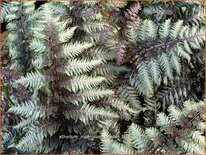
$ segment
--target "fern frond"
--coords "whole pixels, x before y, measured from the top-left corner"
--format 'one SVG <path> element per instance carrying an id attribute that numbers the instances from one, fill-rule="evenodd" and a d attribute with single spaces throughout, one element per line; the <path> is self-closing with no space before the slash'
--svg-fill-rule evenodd
<path id="1" fill-rule="evenodd" d="M 15 83 L 20 84 L 26 87 L 33 89 L 40 88 L 45 85 L 45 81 L 46 79 L 44 75 L 39 72 L 30 72 L 32 73 L 28 73 L 25 77 L 21 77 L 21 78 L 15 81 Z"/>
<path id="2" fill-rule="evenodd" d="M 74 31 L 75 31 L 77 27 L 73 27 L 64 31 L 59 34 L 59 39 L 62 43 L 65 42 L 66 42 L 73 37 L 74 33 Z"/>
<path id="3" fill-rule="evenodd" d="M 172 66 L 179 75 L 181 72 L 181 66 L 179 57 L 178 57 L 175 53 L 171 48 L 171 50 L 169 54 Z"/>
<path id="4" fill-rule="evenodd" d="M 19 123 L 12 128 L 16 129 L 21 129 L 29 126 L 30 124 L 35 123 L 36 123 L 36 120 L 32 120 L 34 119 L 30 117 L 31 118 L 23 119 L 22 119 Z"/>
<path id="5" fill-rule="evenodd" d="M 27 133 L 20 141 L 17 145 L 17 148 L 23 151 L 24 152 L 29 152 L 29 150 L 35 150 L 35 147 L 40 144 L 42 143 L 44 137 L 46 137 L 48 135 L 53 135 L 58 130 L 60 125 L 59 122 L 46 122 L 45 124 L 39 125 L 31 125 L 29 131 Z"/>
<path id="6" fill-rule="evenodd" d="M 130 83 L 132 87 L 136 88 L 136 89 L 138 93 L 138 94 L 142 95 L 146 94 L 146 93 L 143 87 L 138 78 L 136 74 L 132 75 L 131 74 L 129 81 L 130 79 Z"/>
<path id="7" fill-rule="evenodd" d="M 84 52 L 86 56 L 91 57 L 91 56 L 96 58 L 101 59 L 105 61 L 110 61 L 115 59 L 115 55 L 114 51 L 110 51 L 110 50 L 104 47 L 100 47 L 102 46 L 98 47 L 94 46 L 95 47 L 91 48 L 92 49 Z"/>
<path id="8" fill-rule="evenodd" d="M 113 95 L 114 92 L 111 90 L 93 89 L 88 89 L 90 90 L 85 90 L 77 93 L 73 95 L 72 96 L 71 101 L 72 103 L 76 103 L 80 102 L 82 103 L 86 102 L 90 101 L 89 102 L 101 99 L 108 96 Z"/>
<path id="9" fill-rule="evenodd" d="M 98 108 L 92 105 L 84 103 L 81 107 L 81 108 L 69 106 L 67 107 L 69 108 L 64 111 L 64 115 L 68 118 L 71 118 L 75 120 L 76 121 L 80 119 L 84 124 L 88 124 L 91 121 L 103 119 L 118 119 L 119 117 L 116 113 L 106 110 L 103 108 Z M 69 113 L 67 111 L 68 109 Z"/>
<path id="10" fill-rule="evenodd" d="M 46 47 L 43 40 L 38 39 L 38 41 L 35 37 L 31 42 L 29 48 L 30 46 L 30 50 L 31 49 L 37 53 L 37 54 L 42 53 L 45 51 Z"/>
<path id="11" fill-rule="evenodd" d="M 1 21 L 4 22 L 5 21 L 5 17 L 10 13 L 10 7 L 11 7 L 9 3 L 3 2 L 1 4 Z"/>
<path id="12" fill-rule="evenodd" d="M 79 90 L 83 90 L 90 89 L 97 86 L 106 79 L 102 77 L 95 77 L 81 76 L 77 76 L 73 78 L 67 83 L 65 83 L 64 87 L 68 90 L 73 92 L 77 92 Z"/>
<path id="13" fill-rule="evenodd" d="M 127 104 L 124 102 L 118 99 L 114 99 L 110 98 L 109 99 L 101 101 L 97 101 L 97 103 L 95 104 L 100 105 L 104 107 L 111 106 L 113 110 L 118 111 L 116 112 L 122 116 L 120 116 L 122 119 L 129 120 L 131 119 L 131 115 L 141 112 L 139 111 L 141 110 L 135 109 L 128 104 Z"/>
<path id="14" fill-rule="evenodd" d="M 162 53 L 160 59 L 160 64 L 164 71 L 167 77 L 171 80 L 173 79 L 172 71 L 169 60 L 168 55 L 167 53 Z"/>
<path id="15" fill-rule="evenodd" d="M 155 40 L 157 36 L 157 28 L 155 24 L 150 20 L 144 20 L 142 23 L 142 25 L 140 27 L 138 39 L 142 42 L 146 41 L 147 40 Z"/>
<path id="16" fill-rule="evenodd" d="M 64 70 L 61 71 L 64 72 L 68 75 L 71 76 L 75 75 L 79 75 L 86 72 L 90 71 L 98 65 L 102 64 L 102 60 L 98 59 L 99 60 L 90 60 L 84 59 L 86 60 L 82 59 L 84 60 L 76 59 L 72 59 L 68 60 L 69 64 L 68 62 L 68 66 L 66 66 Z"/>
<path id="17" fill-rule="evenodd" d="M 122 64 L 123 62 L 124 57 L 126 52 L 126 48 L 125 50 L 126 46 L 125 44 L 127 44 L 123 41 L 121 40 L 119 41 L 117 47 L 118 45 L 118 50 L 116 52 L 117 56 L 116 57 L 116 61 L 118 65 Z"/>
<path id="18" fill-rule="evenodd" d="M 196 108 L 185 109 L 185 108 L 177 110 L 177 107 L 173 105 L 169 107 L 169 116 L 163 113 L 159 113 L 156 122 L 157 126 L 144 129 L 141 128 L 137 125 L 133 123 L 127 129 L 123 136 L 119 136 L 114 139 L 114 136 L 108 133 L 107 129 L 103 129 L 102 138 L 101 136 L 102 141 L 102 145 L 103 151 L 109 151 L 110 154 L 117 150 L 114 149 L 110 143 L 115 143 L 115 142 L 119 144 L 118 148 L 120 147 L 130 149 L 128 150 L 133 151 L 140 153 L 176 153 L 174 152 L 183 153 L 200 153 L 200 154 L 204 153 L 205 144 L 204 139 L 203 133 L 194 128 L 191 128 L 191 123 L 196 121 L 200 121 L 200 116 L 204 113 L 198 113 L 196 110 L 198 109 L 200 110 L 205 106 L 188 100 L 185 104 L 187 103 Z M 175 121 L 181 119 L 187 122 L 185 122 Z M 196 112 L 191 118 L 190 114 L 194 114 L 195 110 Z M 125 152 L 129 152 L 126 149 Z M 186 111 L 188 112 L 186 115 Z M 191 106 L 186 105 L 189 107 Z"/>
<path id="19" fill-rule="evenodd" d="M 126 154 L 124 153 L 130 154 L 134 154 L 135 152 L 135 150 L 131 149 L 129 149 L 125 146 L 113 140 L 111 135 L 107 132 L 109 131 L 103 130 L 101 134 L 102 143 L 101 147 L 101 151 L 104 153 L 108 153 L 121 154 Z"/>
<path id="20" fill-rule="evenodd" d="M 37 101 L 33 100 L 35 101 L 30 101 L 23 103 L 21 103 L 21 105 L 12 106 L 8 111 L 12 113 L 14 113 L 19 115 L 24 116 L 28 118 L 28 117 L 32 117 L 34 119 L 42 118 L 47 117 L 51 115 L 53 115 L 54 112 L 57 111 L 57 106 L 53 105 L 54 106 L 50 105 L 39 105 L 38 106 Z"/>
<path id="21" fill-rule="evenodd" d="M 182 46 L 176 46 L 175 50 L 177 51 L 179 56 L 186 58 L 188 61 L 189 63 L 191 59 L 191 58 L 190 54 L 187 53 Z"/>
<path id="22" fill-rule="evenodd" d="M 139 74 L 137 75 L 139 80 L 142 85 L 145 92 L 145 95 L 148 96 L 152 96 L 153 94 L 153 86 L 151 78 L 149 74 L 149 72 L 145 63 L 143 62 L 138 65 L 137 66 L 137 67 Z"/>
<path id="23" fill-rule="evenodd" d="M 204 148 L 205 144 L 205 137 L 201 134 L 203 133 L 199 131 L 195 131 L 191 133 L 191 136 L 193 140 L 196 144 L 199 144 L 201 148 Z"/>
<path id="24" fill-rule="evenodd" d="M 158 85 L 160 85 L 161 80 L 160 69 L 159 65 L 157 61 L 158 60 L 152 59 L 151 60 L 148 64 L 150 74 L 153 79 L 154 82 Z"/>
<path id="25" fill-rule="evenodd" d="M 145 152 L 147 150 L 151 149 L 152 145 L 149 144 L 151 143 L 149 138 L 145 135 L 143 130 L 135 124 L 134 123 L 128 128 L 128 132 L 131 136 L 132 141 L 135 148 L 139 150 L 141 152 Z M 149 149 L 148 147 L 149 145 Z"/>
<path id="26" fill-rule="evenodd" d="M 185 151 L 192 154 L 204 154 L 205 152 L 205 150 L 201 148 L 196 144 L 194 143 L 189 142 L 191 143 L 189 143 L 185 141 L 182 141 L 182 144 Z"/>
<path id="27" fill-rule="evenodd" d="M 112 64 L 108 64 L 110 63 L 106 64 L 105 64 L 97 66 L 95 70 L 94 71 L 94 75 L 99 75 L 114 74 L 118 74 L 123 72 L 127 72 L 128 70 L 129 69 L 123 66 L 120 66 L 118 67 Z"/>
<path id="28" fill-rule="evenodd" d="M 183 23 L 183 21 L 181 20 L 177 21 L 171 28 L 170 37 L 173 38 L 178 38 L 179 37 L 179 33 L 182 27 Z"/>
<path id="29" fill-rule="evenodd" d="M 173 10 L 169 7 L 168 6 L 169 4 L 158 2 L 150 2 L 150 5 L 148 6 L 146 5 L 143 10 L 143 13 L 148 16 L 152 16 L 153 17 L 152 19 L 156 21 L 160 21 L 165 19 L 166 17 L 171 15 L 173 14 Z"/>
<path id="30" fill-rule="evenodd" d="M 162 126 L 165 127 L 163 126 L 167 127 L 170 126 L 172 122 L 171 121 L 169 118 L 170 117 L 168 117 L 163 113 L 159 113 L 157 116 L 157 124 L 158 126 Z"/>
<path id="31" fill-rule="evenodd" d="M 86 42 L 84 43 L 76 42 L 74 43 L 68 43 L 63 46 L 63 51 L 60 53 L 61 57 L 66 58 L 64 57 L 69 58 L 71 58 L 77 56 L 83 52 L 87 49 L 92 47 L 93 45 L 90 43 L 86 43 Z"/>
<path id="32" fill-rule="evenodd" d="M 161 144 L 164 143 L 165 140 L 163 135 L 157 128 L 151 127 L 150 128 L 146 128 L 145 130 L 145 134 L 152 140 L 155 146 L 157 146 L 161 147 Z"/>
<path id="33" fill-rule="evenodd" d="M 166 20 L 164 23 L 162 23 L 160 27 L 159 34 L 161 39 L 167 39 L 168 38 L 170 34 L 171 24 L 171 19 Z"/>

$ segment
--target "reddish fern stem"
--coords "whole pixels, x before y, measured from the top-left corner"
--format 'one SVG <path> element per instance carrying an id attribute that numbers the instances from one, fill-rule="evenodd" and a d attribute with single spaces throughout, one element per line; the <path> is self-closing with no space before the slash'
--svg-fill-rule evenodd
<path id="1" fill-rule="evenodd" d="M 157 51 L 158 49 L 162 49 L 164 48 L 173 46 L 178 43 L 186 40 L 190 40 L 194 38 L 204 36 L 204 34 L 197 34 L 195 35 L 183 38 L 170 40 L 170 41 L 165 43 L 165 42 L 155 45 L 145 49 L 144 48 L 139 50 L 140 51 L 135 52 L 135 55 L 131 55 L 133 56 L 131 58 L 133 59 L 129 62 L 132 63 L 134 63 L 134 61 L 136 65 L 139 61 L 137 60 L 141 60 L 138 58 L 146 58 L 144 59 L 148 58 L 149 54 L 157 54 L 150 51 Z M 152 52 L 150 53 L 147 52 Z"/>

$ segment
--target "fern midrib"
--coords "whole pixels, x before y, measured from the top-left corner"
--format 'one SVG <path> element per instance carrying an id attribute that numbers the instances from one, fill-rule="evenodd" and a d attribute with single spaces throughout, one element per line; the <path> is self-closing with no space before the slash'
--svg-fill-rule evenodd
<path id="1" fill-rule="evenodd" d="M 85 22 L 84 25 L 85 26 L 89 25 L 94 26 L 107 26 L 111 28 L 112 28 L 114 27 L 106 23 L 102 23 L 92 22 Z"/>
<path id="2" fill-rule="evenodd" d="M 81 68 L 86 67 L 92 63 L 86 60 L 82 61 L 79 61 L 79 59 L 75 59 L 77 60 L 75 61 L 79 63 L 70 64 L 72 63 L 66 64 L 68 65 L 64 67 L 67 68 L 68 67 L 73 69 L 74 68 Z M 93 60 L 94 62 L 99 59 L 95 59 L 97 60 Z M 95 66 L 94 63 L 93 66 Z"/>
<path id="3" fill-rule="evenodd" d="M 195 116 L 190 119 L 187 123 L 183 124 L 182 130 L 183 128 L 183 130 L 188 127 L 186 126 L 191 122 L 202 113 L 204 113 L 205 108 L 203 106 L 197 113 Z"/>
<path id="4" fill-rule="evenodd" d="M 22 80 L 25 82 L 29 82 L 35 80 L 42 79 L 42 78 L 41 74 L 40 76 L 27 78 Z M 17 79 L 17 81 L 18 81 L 18 80 Z"/>
<path id="5" fill-rule="evenodd" d="M 23 37 L 23 41 L 26 41 L 21 43 L 24 45 L 25 49 L 25 57 L 24 54 L 22 58 L 19 59 L 27 59 L 25 60 L 30 61 L 26 63 L 28 64 L 27 65 L 30 63 L 31 54 L 29 48 L 29 40 L 30 36 L 28 35 L 27 35 L 29 31 L 27 30 L 28 26 L 28 23 L 24 21 L 26 21 L 26 15 L 24 14 L 25 8 L 24 10 L 23 2 L 19 2 L 21 3 L 20 10 L 20 19 L 21 27 L 23 32 L 22 33 Z M 30 66 L 28 66 L 24 65 L 23 73 L 24 75 L 25 76 L 28 71 L 28 68 L 29 70 Z"/>
<path id="6" fill-rule="evenodd" d="M 112 120 L 116 119 L 114 118 L 119 119 L 119 116 L 118 115 L 110 114 L 104 114 L 106 113 L 102 114 L 100 113 L 102 112 L 93 112 L 88 110 L 76 109 L 69 109 L 69 111 L 78 112 L 79 112 L 91 115 L 99 116 L 100 115 L 104 117 L 109 117 L 114 119 Z"/>
<path id="7" fill-rule="evenodd" d="M 25 141 L 26 141 L 32 137 L 36 135 L 35 134 L 39 133 L 39 131 L 43 131 L 41 130 L 45 129 L 52 124 L 52 125 L 56 124 L 60 124 L 62 122 L 55 121 L 51 121 L 47 123 L 45 123 L 41 126 L 34 130 L 32 131 L 34 132 L 30 132 L 28 136 L 27 134 L 25 139 L 22 140 Z"/>
<path id="8" fill-rule="evenodd" d="M 34 109 L 39 110 L 44 110 L 48 108 L 48 107 L 53 108 L 57 107 L 57 105 L 44 105 L 38 106 L 39 105 L 31 107 L 29 106 L 17 106 L 20 108 L 28 110 L 36 110 Z"/>
<path id="9" fill-rule="evenodd" d="M 61 114 L 63 109 L 63 104 L 60 100 L 61 95 L 63 95 L 60 86 L 60 78 L 57 70 L 58 68 L 58 61 L 56 57 L 55 56 L 58 52 L 58 46 L 57 39 L 53 33 L 55 29 L 55 25 L 51 22 L 52 20 L 51 16 L 49 15 L 47 15 L 47 22 L 48 32 L 47 30 L 48 35 L 50 38 L 48 43 L 50 48 L 51 48 L 51 55 L 50 55 L 52 63 L 51 68 L 50 66 L 49 70 L 52 74 L 53 78 L 53 81 L 51 83 L 53 91 L 52 95 L 51 99 L 52 97 L 51 103 L 54 104 L 58 105 L 57 111 L 59 112 L 57 113 Z M 58 97 L 56 99 L 55 93 L 57 92 Z M 62 121 L 63 119 L 64 121 L 63 116 L 60 115 Z"/>
<path id="10" fill-rule="evenodd" d="M 152 46 L 148 48 L 144 49 L 143 48 L 136 52 L 135 51 L 135 56 L 134 54 L 131 58 L 133 59 L 129 62 L 131 63 L 135 62 L 135 64 L 138 64 L 138 60 L 140 56 L 141 57 L 148 58 L 149 54 L 153 54 L 154 55 L 157 53 L 151 51 L 158 51 L 158 49 L 163 49 L 165 47 L 169 47 L 167 46 L 171 47 L 180 42 L 187 40 L 191 40 L 191 39 L 204 36 L 204 34 L 196 34 L 196 35 L 185 37 L 178 39 L 173 39 L 165 43 L 165 42 Z M 148 54 L 148 52 L 149 52 L 151 53 Z M 137 52 L 139 54 L 136 54 Z"/>
<path id="11" fill-rule="evenodd" d="M 72 94 L 72 96 L 77 97 L 84 97 L 85 96 L 90 97 L 94 97 L 100 95 L 105 95 L 106 91 L 100 89 L 97 90 L 93 89 L 94 90 L 88 89 L 90 90 L 86 90 L 78 93 Z M 105 92 L 103 94 L 102 90 L 103 91 Z"/>

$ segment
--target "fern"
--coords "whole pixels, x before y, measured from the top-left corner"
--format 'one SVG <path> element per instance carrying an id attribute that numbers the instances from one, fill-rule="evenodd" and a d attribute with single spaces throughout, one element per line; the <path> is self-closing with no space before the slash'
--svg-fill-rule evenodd
<path id="1" fill-rule="evenodd" d="M 73 39 L 76 27 L 67 28 L 66 26 L 71 21 L 58 18 L 53 10 L 53 6 L 57 3 L 47 3 L 42 6 L 39 11 L 42 16 L 42 24 L 37 31 L 41 32 L 44 35 L 39 35 L 33 34 L 34 38 L 29 47 L 33 52 L 33 67 L 35 63 L 37 63 L 35 71 L 28 72 L 26 76 L 23 76 L 19 79 L 15 81 L 15 85 L 23 85 L 28 90 L 32 90 L 37 99 L 32 99 L 20 104 L 10 107 L 9 112 L 28 118 L 32 116 L 33 120 L 38 120 L 39 123 L 32 121 L 32 125 L 31 128 L 26 128 L 23 121 L 23 125 L 16 125 L 25 129 L 25 136 L 21 139 L 17 145 L 17 148 L 25 152 L 36 152 L 47 149 L 43 147 L 43 142 L 45 138 L 51 137 L 51 138 L 61 134 L 60 127 L 65 123 L 73 122 L 73 124 L 79 123 L 79 121 L 86 125 L 91 121 L 110 119 L 120 119 L 116 111 L 109 110 L 101 106 L 102 107 L 97 107 L 92 103 L 101 99 L 106 99 L 113 95 L 113 91 L 99 85 L 106 79 L 102 76 L 97 76 L 99 75 L 92 76 L 91 73 L 96 68 L 104 63 L 102 59 L 98 58 L 82 58 L 84 51 L 89 49 L 94 45 L 87 42 L 78 42 Z M 45 59 L 49 64 L 38 62 L 40 61 L 44 61 L 39 58 Z M 59 119 L 56 125 L 51 122 L 57 118 Z M 48 126 L 45 124 L 41 124 L 45 121 L 48 122 Z M 39 145 L 41 149 L 36 149 Z M 26 119 L 25 123 L 30 120 Z M 61 27 L 61 23 L 65 24 Z M 51 149 L 55 149 L 54 145 Z M 75 130 L 75 125 L 72 129 Z M 39 45 L 42 48 L 38 48 Z M 64 122 L 63 124 L 59 122 Z"/>
<path id="2" fill-rule="evenodd" d="M 25 76 L 27 77 L 23 77 L 15 81 L 15 83 L 18 83 L 24 85 L 26 87 L 31 88 L 35 89 L 33 88 L 37 88 L 37 89 L 42 87 L 45 83 L 45 78 L 42 74 L 38 72 L 34 73 L 30 72 L 32 73 L 29 73 Z"/>
<path id="3" fill-rule="evenodd" d="M 139 31 L 139 38 L 142 38 L 136 43 L 141 42 L 148 40 L 148 47 L 142 47 L 133 59 L 137 66 L 139 73 L 136 75 L 131 75 L 132 76 L 131 80 L 131 85 L 137 88 L 140 94 L 147 96 L 152 96 L 154 89 L 153 90 L 154 84 L 160 85 L 161 80 L 159 72 L 163 72 L 163 77 L 166 76 L 170 80 L 174 79 L 173 73 L 180 74 L 181 70 L 181 64 L 180 60 L 185 59 L 189 62 L 191 61 L 191 54 L 192 49 L 201 49 L 201 45 L 204 40 L 203 34 L 201 29 L 198 33 L 196 29 L 181 25 L 184 23 L 181 21 L 177 21 L 175 24 L 171 25 L 171 20 L 167 20 L 159 26 L 160 40 L 161 43 L 156 43 L 152 45 L 150 43 L 152 38 L 156 38 L 155 34 L 157 33 L 154 24 L 152 21 L 144 20 L 142 26 Z M 143 68 L 150 68 L 151 64 L 154 64 L 153 69 L 149 72 Z M 150 29 L 151 33 L 143 31 Z M 139 80 L 132 80 L 134 76 Z M 153 63 L 157 60 L 159 65 Z M 146 27 L 145 28 L 144 24 L 151 27 L 152 28 Z M 157 77 L 159 77 L 159 81 L 157 81 Z M 146 24 L 150 22 L 152 24 Z M 151 34 L 154 33 L 154 35 Z"/>
<path id="4" fill-rule="evenodd" d="M 62 57 L 63 57 L 65 56 L 69 58 L 72 57 L 76 56 L 83 52 L 84 50 L 89 48 L 92 47 L 92 46 L 91 42 L 90 44 L 88 43 L 80 43 L 76 42 L 74 45 L 74 43 L 68 44 L 65 45 L 63 49 L 64 49 L 63 54 L 62 52 Z"/>
<path id="5" fill-rule="evenodd" d="M 205 145 L 203 133 L 197 128 L 195 126 L 191 128 L 190 124 L 196 122 L 205 122 L 202 118 L 204 114 L 204 102 L 202 101 L 196 103 L 191 101 L 186 101 L 182 110 L 177 108 L 176 106 L 172 105 L 168 108 L 169 115 L 162 113 L 158 114 L 156 121 L 157 128 L 152 127 L 144 129 L 146 130 L 140 129 L 142 128 L 135 124 L 130 125 L 124 135 L 123 143 L 119 142 L 110 135 L 107 130 L 103 130 L 101 138 L 102 140 L 102 144 L 101 148 L 103 153 L 121 153 L 117 151 L 124 149 L 123 152 L 132 153 L 136 152 L 147 153 L 190 153 L 198 153 L 202 154 L 206 151 L 204 149 Z M 128 141 L 130 141 L 130 146 L 128 146 Z"/>
<path id="6" fill-rule="evenodd" d="M 57 110 L 57 106 L 55 105 L 37 105 L 37 101 L 28 101 L 28 103 L 26 102 L 27 103 L 22 103 L 22 105 L 12 106 L 9 110 L 9 112 L 14 113 L 19 115 L 24 116 L 27 118 L 32 117 L 34 117 L 34 119 L 38 119 L 39 118 L 47 116 L 45 117 L 47 117 L 53 114 L 53 112 Z"/>
<path id="7" fill-rule="evenodd" d="M 13 64 L 10 69 L 16 69 L 21 72 L 24 73 L 28 70 L 32 68 L 31 67 L 29 63 L 30 62 L 29 58 L 31 57 L 31 51 L 28 49 L 29 43 L 31 40 L 30 29 L 35 22 L 35 20 L 32 20 L 32 18 L 34 10 L 34 2 L 25 2 L 27 3 L 21 2 L 12 2 L 2 7 L 6 10 L 2 10 L 3 14 L 7 14 L 3 17 L 8 23 L 7 27 L 8 27 L 10 34 L 9 32 L 8 39 L 7 37 L 8 42 L 7 46 L 10 48 L 12 59 Z M 26 25 L 21 25 L 18 23 L 21 23 L 25 21 L 29 21 L 24 23 Z M 10 7 L 8 12 L 6 8 L 7 5 Z M 11 44 L 12 39 L 15 43 L 16 44 Z M 28 59 L 28 61 L 23 61 L 24 58 Z M 19 30 L 19 26 L 21 27 L 22 31 Z"/>
<path id="8" fill-rule="evenodd" d="M 2 49 L 2 67 L 3 91 L 2 95 L 3 123 L 4 148 L 3 153 L 53 153 L 57 154 L 66 153 L 85 153 L 89 154 L 102 152 L 119 154 L 158 153 L 168 154 L 181 153 L 204 153 L 204 111 L 203 107 L 204 93 L 204 56 L 203 51 L 205 44 L 203 16 L 204 2 L 164 2 L 154 1 L 150 2 L 92 1 L 85 2 L 63 1 L 61 2 L 2 2 L 1 20 L 5 22 L 8 33 L 5 44 Z M 15 130 L 14 136 L 11 130 Z"/>
<path id="9" fill-rule="evenodd" d="M 203 24 L 201 18 L 203 18 L 203 13 L 200 13 L 204 10 L 202 10 L 204 7 L 204 3 L 202 2 L 176 2 L 174 3 L 170 2 L 166 2 L 166 3 L 154 1 L 155 2 L 147 2 L 149 3 L 144 5 L 143 14 L 150 17 L 150 18 L 156 22 L 162 21 L 166 20 L 168 16 L 173 18 L 175 20 L 179 19 L 183 19 L 186 24 L 190 25 L 194 24 L 195 25 L 201 25 Z M 174 14 L 174 12 L 179 12 L 176 14 Z M 144 15 L 143 18 L 145 18 Z"/>

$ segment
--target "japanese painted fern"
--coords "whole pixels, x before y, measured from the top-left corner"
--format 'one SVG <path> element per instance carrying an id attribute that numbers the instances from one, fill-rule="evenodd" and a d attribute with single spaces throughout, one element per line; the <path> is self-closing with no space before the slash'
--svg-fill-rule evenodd
<path id="1" fill-rule="evenodd" d="M 8 36 L 5 45 L 2 50 L 3 54 L 3 103 L 2 107 L 4 112 L 3 119 L 4 126 L 3 131 L 3 145 L 5 153 L 101 153 L 118 153 L 122 154 L 145 153 L 183 153 L 204 154 L 204 106 L 203 102 L 204 98 L 204 43 L 205 39 L 204 20 L 204 2 L 166 2 L 154 1 L 150 2 L 96 1 L 62 1 L 60 2 L 3 2 L 1 6 L 2 10 L 1 17 L 2 21 L 7 23 Z"/>

